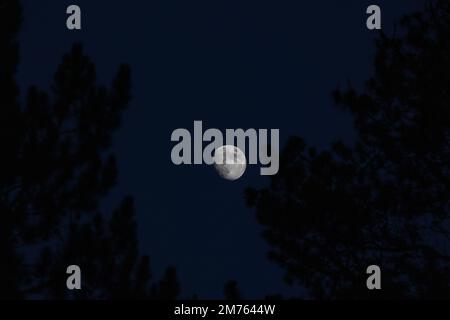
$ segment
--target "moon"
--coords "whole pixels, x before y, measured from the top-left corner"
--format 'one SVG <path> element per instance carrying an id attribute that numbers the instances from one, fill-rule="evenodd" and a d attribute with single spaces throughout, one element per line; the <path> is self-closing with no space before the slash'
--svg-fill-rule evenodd
<path id="1" fill-rule="evenodd" d="M 226 145 L 216 149 L 214 156 L 214 166 L 219 175 L 223 178 L 227 180 L 234 181 L 240 178 L 244 174 L 247 165 L 247 161 L 244 153 L 237 147 L 230 145 Z"/>

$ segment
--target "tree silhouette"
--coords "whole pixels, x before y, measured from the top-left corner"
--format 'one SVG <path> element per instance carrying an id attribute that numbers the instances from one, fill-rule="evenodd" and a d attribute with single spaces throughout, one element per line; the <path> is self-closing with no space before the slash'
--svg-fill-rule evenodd
<path id="1" fill-rule="evenodd" d="M 233 301 L 242 299 L 242 297 L 239 291 L 237 282 L 233 280 L 230 280 L 226 282 L 224 288 L 224 296 L 226 300 L 231 300 Z"/>
<path id="2" fill-rule="evenodd" d="M 108 150 L 111 145 L 112 133 L 119 127 L 121 116 L 131 97 L 131 72 L 128 66 L 122 65 L 109 88 L 96 84 L 95 64 L 83 53 L 82 45 L 76 44 L 64 57 L 55 74 L 51 92 L 46 93 L 33 86 L 28 90 L 23 106 L 19 102 L 20 93 L 15 77 L 19 54 L 19 46 L 16 38 L 21 22 L 21 7 L 18 0 L 0 0 L 0 137 L 1 157 L 0 178 L 0 211 L 2 218 L 0 222 L 0 299 L 30 298 L 93 298 L 97 299 L 114 298 L 154 298 L 175 299 L 180 291 L 175 269 L 169 268 L 163 280 L 152 285 L 148 257 L 139 255 L 133 199 L 126 196 L 119 208 L 110 215 L 100 212 L 99 202 L 117 182 L 116 158 Z M 82 290 L 71 294 L 66 287 L 66 268 L 74 263 L 82 268 Z"/>
<path id="3" fill-rule="evenodd" d="M 269 187 L 258 190 L 249 189 L 245 192 L 248 205 L 255 207 L 258 220 L 264 227 L 263 236 L 270 246 L 269 258 L 283 267 L 286 272 L 285 281 L 308 288 L 311 297 L 328 299 L 337 298 L 441 298 L 450 296 L 450 226 L 449 222 L 450 178 L 450 4 L 445 1 L 430 1 L 424 10 L 404 17 L 401 22 L 401 31 L 391 37 L 381 32 L 376 42 L 375 75 L 367 82 L 364 92 L 358 93 L 352 88 L 332 92 L 336 104 L 352 114 L 358 139 L 352 147 L 339 142 L 333 143 L 329 150 L 320 151 L 306 145 L 300 137 L 291 137 L 282 153 L 279 175 L 273 177 Z M 369 291 L 366 287 L 366 268 L 372 264 L 380 265 L 382 272 L 382 290 Z"/>

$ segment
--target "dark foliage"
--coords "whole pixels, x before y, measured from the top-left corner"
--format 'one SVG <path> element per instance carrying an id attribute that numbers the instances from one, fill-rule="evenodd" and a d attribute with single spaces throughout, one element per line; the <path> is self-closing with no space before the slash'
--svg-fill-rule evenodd
<path id="1" fill-rule="evenodd" d="M 226 300 L 230 300 L 235 301 L 233 300 L 238 300 L 242 299 L 242 297 L 239 291 L 237 282 L 233 280 L 232 280 L 225 282 L 224 291 L 224 296 Z"/>
<path id="2" fill-rule="evenodd" d="M 250 189 L 245 193 L 248 204 L 256 208 L 257 219 L 264 228 L 264 237 L 271 247 L 269 257 L 285 269 L 287 282 L 306 287 L 313 298 L 435 298 L 450 297 L 450 161 L 450 6 L 448 1 L 433 1 L 421 12 L 406 16 L 401 22 L 402 29 L 392 36 L 381 33 L 376 43 L 375 74 L 367 83 L 364 92 L 359 93 L 351 88 L 343 92 L 339 90 L 333 93 L 336 104 L 352 114 L 357 135 L 357 142 L 352 147 L 336 141 L 328 150 L 320 151 L 307 146 L 301 138 L 291 137 L 282 153 L 280 173 L 272 179 L 270 187 L 259 190 Z M 366 267 L 372 264 L 380 265 L 382 272 L 382 291 L 369 291 L 366 287 Z"/>
<path id="3" fill-rule="evenodd" d="M 111 144 L 112 134 L 119 126 L 121 116 L 130 99 L 131 79 L 130 68 L 125 65 L 120 67 L 109 88 L 97 84 L 95 66 L 84 53 L 81 44 L 76 44 L 64 57 L 55 74 L 51 92 L 44 92 L 33 86 L 26 93 L 23 106 L 19 102 L 19 88 L 14 77 L 18 64 L 19 48 L 16 37 L 20 27 L 21 7 L 17 0 L 0 0 L 0 145 L 1 155 L 0 180 L 0 299 L 27 298 L 152 298 L 175 299 L 180 290 L 174 268 L 169 268 L 163 280 L 152 285 L 148 257 L 139 256 L 133 200 L 130 196 L 125 198 L 119 208 L 110 215 L 100 212 L 99 203 L 117 181 L 116 159 L 108 150 Z M 66 268 L 74 263 L 82 268 L 82 290 L 70 294 L 66 287 Z"/>

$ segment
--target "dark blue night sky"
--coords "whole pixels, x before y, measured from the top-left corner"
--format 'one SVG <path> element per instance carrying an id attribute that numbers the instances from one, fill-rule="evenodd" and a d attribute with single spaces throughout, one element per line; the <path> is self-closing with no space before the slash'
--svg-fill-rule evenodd
<path id="1" fill-rule="evenodd" d="M 31 84 L 49 89 L 53 74 L 63 54 L 69 50 L 73 42 L 82 41 L 86 52 L 96 64 L 99 82 L 109 84 L 120 63 L 130 63 L 133 73 L 133 100 L 125 115 L 122 128 L 116 133 L 114 147 L 119 163 L 119 185 L 105 201 L 105 209 L 114 208 L 125 194 L 133 195 L 136 201 L 141 251 L 151 256 L 151 264 L 155 275 L 159 276 L 167 265 L 176 265 L 182 287 L 182 296 L 188 297 L 195 293 L 202 298 L 221 298 L 224 282 L 230 279 L 237 280 L 245 298 L 260 298 L 268 294 L 281 293 L 287 296 L 297 293 L 283 283 L 281 270 L 266 259 L 266 248 L 253 212 L 244 206 L 243 189 L 248 186 L 261 186 L 268 183 L 268 178 L 259 176 L 259 166 L 251 167 L 238 182 L 224 181 L 208 166 L 174 166 L 170 159 L 172 130 L 179 128 L 193 129 L 193 120 L 202 120 L 207 128 L 279 128 L 282 144 L 291 135 L 301 135 L 310 144 L 323 148 L 336 138 L 351 142 L 353 136 L 351 119 L 333 106 L 329 93 L 339 86 L 344 87 L 350 82 L 359 89 L 371 73 L 375 33 L 365 28 L 367 6 L 376 3 L 382 7 L 384 32 L 393 32 L 393 21 L 423 4 L 423 0 L 370 1 L 361 0 L 279 1 L 150 1 L 24 0 L 24 23 L 21 33 L 21 63 L 18 76 L 23 88 Z M 66 7 L 77 3 L 82 9 L 82 31 L 68 31 L 65 26 Z"/>

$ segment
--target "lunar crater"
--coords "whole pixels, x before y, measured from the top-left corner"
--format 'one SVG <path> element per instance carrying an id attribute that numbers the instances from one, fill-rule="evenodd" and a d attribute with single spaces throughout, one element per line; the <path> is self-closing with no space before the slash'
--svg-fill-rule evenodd
<path id="1" fill-rule="evenodd" d="M 238 147 L 230 145 L 226 145 L 216 149 L 214 156 L 214 166 L 219 175 L 223 178 L 227 180 L 234 181 L 239 179 L 244 173 L 246 169 L 247 163 L 245 155 Z"/>

